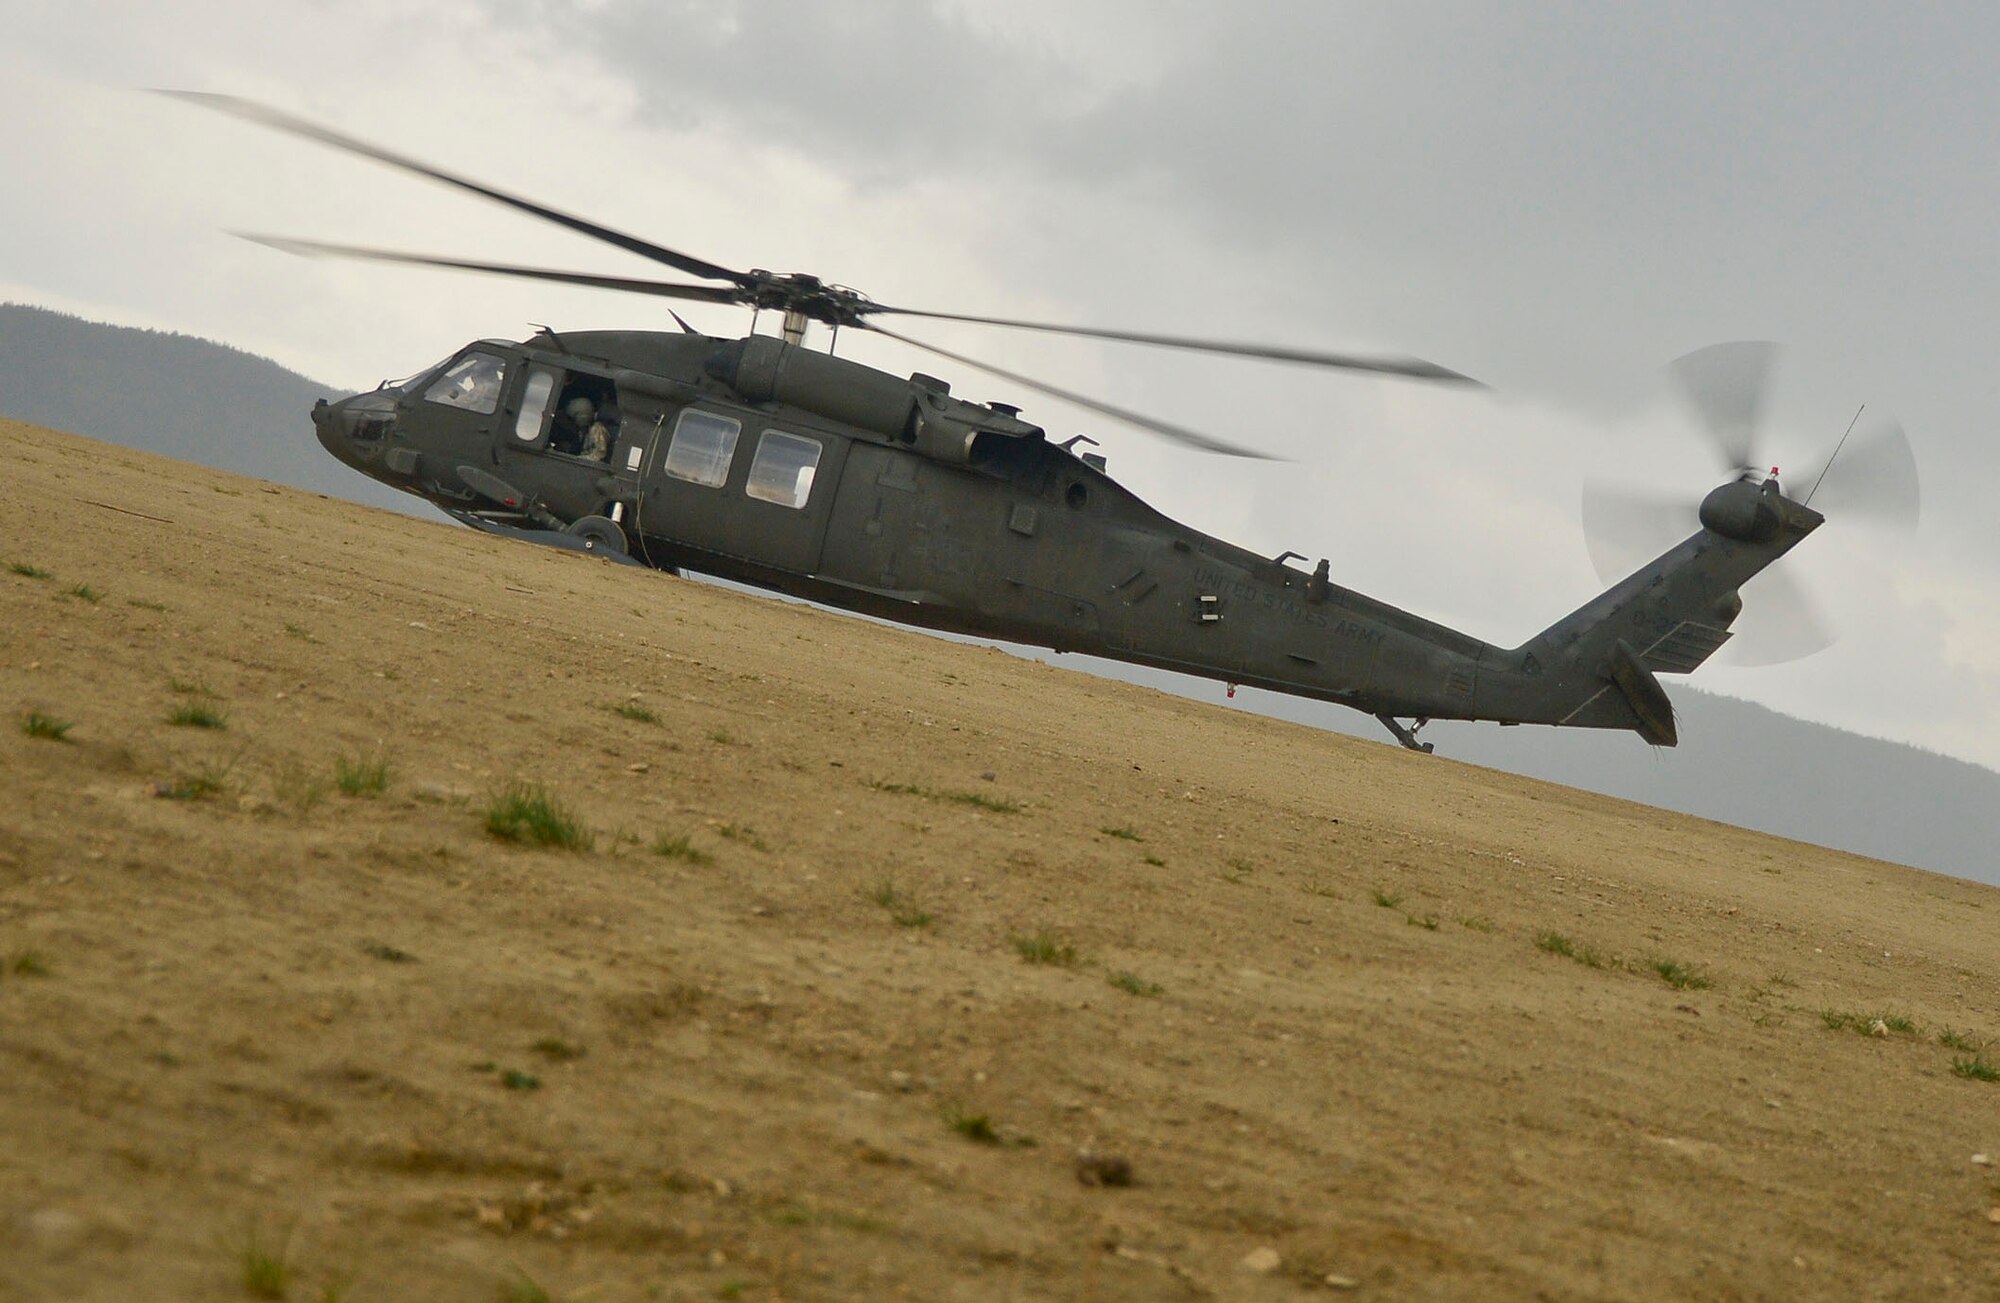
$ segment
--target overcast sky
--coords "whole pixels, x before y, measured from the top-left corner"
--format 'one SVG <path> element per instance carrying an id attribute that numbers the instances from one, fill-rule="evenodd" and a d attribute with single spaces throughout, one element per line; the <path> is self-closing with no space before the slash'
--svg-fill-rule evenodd
<path id="1" fill-rule="evenodd" d="M 1996 337 L 2000 8 L 1989 5 L 1543 5 L 852 0 L 830 3 L 670 0 L 211 0 L 201 5 L 1 0 L 0 297 L 234 343 L 343 388 L 410 372 L 476 337 L 601 326 L 673 327 L 657 302 L 445 273 L 301 261 L 229 237 L 242 229 L 641 276 L 648 264 L 463 195 L 139 90 L 162 86 L 246 95 L 723 264 L 809 271 L 894 304 L 1420 355 L 1488 381 L 1488 394 L 940 325 L 909 333 L 1290 459 L 1262 464 L 1192 453 L 888 342 L 843 335 L 839 351 L 892 370 L 942 374 L 964 396 L 1015 400 L 1058 439 L 1086 430 L 1104 444 L 1113 473 L 1172 515 L 1256 550 L 1330 557 L 1337 581 L 1508 646 L 1579 605 L 1600 586 L 1582 542 L 1577 501 L 1586 477 L 1618 479 L 1697 501 L 1719 476 L 1660 372 L 1668 359 L 1722 339 L 1783 341 L 1766 447 L 1795 492 L 1860 405 L 1902 419 L 1924 471 L 1923 527 L 1900 539 L 1831 518 L 1787 563 L 1846 636 L 1820 656 L 1770 669 L 1706 666 L 1692 682 L 1806 717 L 2000 766 L 2000 548 L 1985 500 L 2000 482 Z M 699 305 L 682 311 L 710 334 L 741 334 L 747 313 Z"/>

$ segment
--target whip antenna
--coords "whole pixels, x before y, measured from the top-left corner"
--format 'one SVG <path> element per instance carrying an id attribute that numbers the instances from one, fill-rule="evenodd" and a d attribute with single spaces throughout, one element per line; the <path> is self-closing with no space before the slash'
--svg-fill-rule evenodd
<path id="1" fill-rule="evenodd" d="M 1849 425 L 1813 485 L 1804 498 L 1802 505 L 1809 505 L 1811 501 L 1849 437 L 1865 407 L 1865 402 L 1857 410 Z"/>

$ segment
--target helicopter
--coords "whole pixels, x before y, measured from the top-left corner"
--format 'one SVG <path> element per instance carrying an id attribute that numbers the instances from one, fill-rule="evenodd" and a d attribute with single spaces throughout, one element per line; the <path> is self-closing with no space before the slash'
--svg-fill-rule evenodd
<path id="1" fill-rule="evenodd" d="M 1117 482 L 1083 435 L 1058 444 L 1010 403 L 968 401 L 928 374 L 899 376 L 804 345 L 808 325 L 873 332 L 1200 450 L 1256 458 L 1260 451 L 1090 398 L 913 338 L 882 319 L 925 318 L 1270 360 L 1440 384 L 1477 383 L 1436 363 L 894 307 L 808 274 L 731 269 L 510 194 L 259 103 L 216 94 L 164 93 L 467 192 L 710 283 L 651 280 L 255 235 L 245 237 L 287 252 L 499 275 L 781 313 L 780 336 L 708 337 L 673 313 L 678 331 L 554 331 L 472 342 L 410 377 L 312 409 L 316 437 L 338 460 L 479 530 L 668 571 L 701 573 L 912 626 L 1077 652 L 1338 704 L 1374 716 L 1405 749 L 1433 751 L 1417 734 L 1435 719 L 1625 730 L 1660 748 L 1678 744 L 1674 708 L 1658 676 L 1691 674 L 1731 638 L 1743 586 L 1817 529 L 1826 518 L 1756 465 L 1748 436 L 1769 359 L 1764 345 L 1715 345 L 1676 364 L 1731 473 L 1689 512 L 1691 531 L 1519 646 L 1504 649 L 1337 584 L 1324 558 L 1308 571 L 1299 552 L 1265 557 L 1172 520 Z"/>

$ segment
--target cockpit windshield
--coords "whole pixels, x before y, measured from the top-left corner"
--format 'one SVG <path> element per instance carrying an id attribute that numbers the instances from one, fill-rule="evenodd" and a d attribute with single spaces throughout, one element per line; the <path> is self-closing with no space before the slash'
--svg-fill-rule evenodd
<path id="1" fill-rule="evenodd" d="M 378 390 L 392 390 L 399 391 L 411 389 L 417 382 L 438 372 L 452 359 L 447 358 L 400 379 L 382 381 L 377 387 Z"/>
<path id="2" fill-rule="evenodd" d="M 504 360 L 494 355 L 481 352 L 467 353 L 447 368 L 424 392 L 424 400 L 481 414 L 491 414 L 498 408 L 505 372 Z"/>

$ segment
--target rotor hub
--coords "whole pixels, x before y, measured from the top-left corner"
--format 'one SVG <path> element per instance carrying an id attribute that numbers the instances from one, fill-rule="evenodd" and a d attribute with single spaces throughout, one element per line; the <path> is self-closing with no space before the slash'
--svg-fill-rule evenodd
<path id="1" fill-rule="evenodd" d="M 763 269 L 754 269 L 746 274 L 742 302 L 756 309 L 797 313 L 808 319 L 832 326 L 857 326 L 874 305 L 866 295 L 846 287 L 829 284 L 808 273 L 773 273 Z"/>

